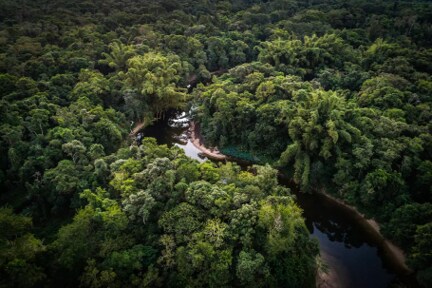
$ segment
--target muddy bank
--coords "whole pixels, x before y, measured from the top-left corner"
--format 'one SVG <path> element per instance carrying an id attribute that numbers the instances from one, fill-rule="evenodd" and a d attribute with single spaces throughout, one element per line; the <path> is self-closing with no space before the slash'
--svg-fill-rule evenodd
<path id="1" fill-rule="evenodd" d="M 220 161 L 225 160 L 227 159 L 226 155 L 222 154 L 217 148 L 207 148 L 204 144 L 202 137 L 200 133 L 199 127 L 195 122 L 191 121 L 190 124 L 190 130 L 189 128 L 190 135 L 190 139 L 194 146 L 200 150 L 201 150 L 203 154 L 207 157 L 211 159 Z"/>
<path id="2" fill-rule="evenodd" d="M 338 207 L 338 209 L 345 211 L 346 215 L 354 219 L 357 223 L 363 227 L 364 231 L 370 235 L 375 241 L 379 248 L 381 248 L 384 254 L 384 257 L 388 259 L 393 269 L 402 275 L 408 275 L 414 272 L 406 265 L 406 259 L 405 254 L 402 249 L 397 246 L 387 239 L 381 234 L 379 224 L 373 219 L 368 219 L 354 207 L 348 204 L 343 201 L 332 196 L 322 191 L 317 192 L 317 196 L 324 201 L 332 202 L 331 204 Z"/>
<path id="3" fill-rule="evenodd" d="M 316 277 L 316 288 L 339 288 L 350 287 L 350 283 L 348 279 L 344 276 L 348 274 L 343 266 L 334 256 L 328 253 L 321 251 L 320 256 L 322 261 L 327 267 L 317 272 Z"/>

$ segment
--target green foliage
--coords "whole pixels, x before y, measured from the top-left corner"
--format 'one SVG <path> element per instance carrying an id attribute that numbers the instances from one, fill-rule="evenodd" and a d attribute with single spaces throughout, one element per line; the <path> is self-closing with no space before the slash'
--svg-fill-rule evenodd
<path id="1" fill-rule="evenodd" d="M 276 25 L 260 24 L 271 29 L 262 32 L 260 40 L 255 46 L 256 56 L 252 61 L 238 65 L 220 77 L 214 78 L 211 84 L 194 89 L 194 116 L 207 143 L 218 147 L 225 154 L 253 162 L 270 163 L 292 178 L 303 192 L 326 191 L 354 205 L 367 215 L 380 221 L 387 236 L 404 247 L 408 254 L 412 253 L 416 228 L 431 221 L 428 213 L 431 200 L 430 179 L 431 144 L 430 129 L 431 118 L 430 77 L 430 41 L 419 40 L 430 25 L 421 25 L 418 16 L 427 17 L 423 5 L 415 2 L 411 7 L 401 3 L 357 3 L 356 8 L 350 3 L 308 3 L 307 8 L 300 8 L 293 3 L 275 1 L 267 5 L 276 8 L 269 17 Z M 246 11 L 241 15 L 259 14 L 267 10 L 258 4 L 253 13 Z M 426 266 L 420 277 L 428 277 L 429 273 Z M 234 203 L 241 200 L 234 197 Z"/>
<path id="2" fill-rule="evenodd" d="M 175 86 L 179 82 L 181 75 L 185 72 L 178 56 L 174 55 L 165 56 L 159 53 L 148 52 L 142 56 L 134 56 L 127 61 L 127 71 L 124 75 L 125 87 L 126 94 L 125 98 L 126 108 L 131 111 L 133 118 L 142 119 L 147 111 L 151 111 L 159 118 L 167 109 L 176 109 L 182 107 L 186 97 L 184 91 Z"/>
<path id="3" fill-rule="evenodd" d="M 328 190 L 380 221 L 386 234 L 405 248 L 423 286 L 431 282 L 430 254 L 431 152 L 432 39 L 430 4 L 423 1 L 404 2 L 362 1 L 213 1 L 122 1 L 49 1 L 22 1 L 2 1 L 0 12 L 0 203 L 31 216 L 48 249 L 32 234 L 30 218 L 13 214 L 11 209 L 1 208 L 0 286 L 18 287 L 80 285 L 84 287 L 277 286 L 305 287 L 314 285 L 316 244 L 308 239 L 298 208 L 289 197 L 289 191 L 277 185 L 277 172 L 269 166 L 252 167 L 251 172 L 243 172 L 234 164 L 219 166 L 208 162 L 199 164 L 186 158 L 177 147 L 157 146 L 155 139 L 144 139 L 141 146 L 127 147 L 131 119 L 148 125 L 171 109 L 191 109 L 207 143 L 219 147 L 225 153 L 254 162 L 269 163 L 291 176 L 303 191 Z M 195 92 L 187 95 L 189 83 Z"/>
<path id="4" fill-rule="evenodd" d="M 277 264 L 271 260 L 284 254 L 303 255 L 304 259 L 314 259 L 318 250 L 303 251 L 297 243 L 297 239 L 309 239 L 300 210 L 295 204 L 289 193 L 277 184 L 277 171 L 269 166 L 254 166 L 256 175 L 246 172 L 239 173 L 237 166 L 231 164 L 218 167 L 209 163 L 200 164 L 188 158 L 174 147 L 164 153 L 164 158 L 158 157 L 160 147 L 150 140 L 144 139 L 145 145 L 131 152 L 128 159 L 121 159 L 123 152 L 119 151 L 111 160 L 111 172 L 121 176 L 121 181 L 115 180 L 108 189 L 98 188 L 93 192 L 87 188 L 81 195 L 88 204 L 77 212 L 72 223 L 62 227 L 50 248 L 59 266 L 59 273 L 64 269 L 87 285 L 99 287 L 110 281 L 116 286 L 133 285 L 146 280 L 166 287 L 176 282 L 179 286 L 210 287 L 228 286 L 237 282 L 247 285 L 256 280 L 264 286 L 271 282 L 282 283 L 275 273 Z M 308 272 L 292 278 L 299 283 L 314 282 L 315 261 L 307 261 L 302 264 Z M 190 171 L 196 171 L 195 179 L 185 180 L 185 166 Z M 113 198 L 108 191 L 115 191 L 122 188 L 121 200 Z M 307 245 L 315 245 L 313 241 L 306 240 Z M 238 253 L 238 247 L 246 252 Z M 201 179 L 210 179 L 211 183 Z M 141 152 L 145 149 L 149 154 Z M 234 264 L 237 268 L 232 270 Z"/>
<path id="5" fill-rule="evenodd" d="M 326 34 L 320 38 L 315 35 L 311 37 L 305 36 L 303 41 L 295 39 L 285 40 L 279 38 L 273 41 L 269 41 L 263 42 L 258 58 L 261 62 L 272 64 L 275 68 L 288 74 L 296 74 L 302 76 L 306 76 L 315 75 L 316 71 L 325 66 L 330 66 L 338 68 L 342 67 L 344 62 L 355 56 L 352 48 L 344 43 L 343 39 L 334 34 Z"/>
<path id="6" fill-rule="evenodd" d="M 267 245 L 266 250 L 271 257 L 284 252 L 287 252 L 295 240 L 295 236 L 298 225 L 305 225 L 301 220 L 301 211 L 297 206 L 291 205 L 287 205 L 293 200 L 289 198 L 287 199 L 281 198 L 281 199 L 270 197 L 261 204 L 262 206 L 259 212 L 259 220 L 258 222 L 261 227 L 267 231 Z M 302 229 L 307 228 L 303 226 Z"/>
<path id="7" fill-rule="evenodd" d="M 117 70 L 125 70 L 126 68 L 128 59 L 135 55 L 135 47 L 130 45 L 125 45 L 120 42 L 114 42 L 109 45 L 110 51 L 110 53 L 102 53 L 102 55 L 106 58 L 102 60 L 100 60 L 100 63 L 105 64 L 107 64 L 109 67 L 114 68 Z"/>
<path id="8" fill-rule="evenodd" d="M 430 281 L 432 280 L 430 270 L 431 272 L 432 264 L 431 242 L 432 236 L 432 225 L 429 221 L 429 223 L 417 227 L 412 250 L 412 253 L 409 260 L 412 266 L 417 269 L 420 270 L 417 276 L 419 283 L 425 286 L 429 285 Z"/>
<path id="9" fill-rule="evenodd" d="M 31 218 L 14 214 L 11 208 L 0 208 L 0 228 L 2 232 L 0 238 L 0 285 L 3 287 L 33 287 L 47 278 L 42 268 L 37 262 L 37 256 L 45 251 L 45 247 L 40 240 L 35 237 L 31 232 L 32 224 Z"/>
<path id="10" fill-rule="evenodd" d="M 85 190 L 81 195 L 90 203 L 87 206 L 77 212 L 72 223 L 63 227 L 59 230 L 57 238 L 51 245 L 51 249 L 57 252 L 58 257 L 57 262 L 63 267 L 76 273 L 78 268 L 83 265 L 83 260 L 91 258 L 95 256 L 101 256 L 111 251 L 115 251 L 118 246 L 127 245 L 128 241 L 115 243 L 122 236 L 122 232 L 126 229 L 128 221 L 126 215 L 121 209 L 117 201 L 106 198 L 106 191 L 98 187 L 96 194 L 89 190 Z"/>
<path id="11" fill-rule="evenodd" d="M 384 227 L 384 232 L 392 236 L 396 240 L 398 244 L 405 248 L 412 247 L 416 236 L 416 232 L 417 228 L 428 223 L 432 221 L 432 204 L 428 203 L 421 204 L 417 203 L 409 204 L 399 207 L 393 214 L 391 220 Z"/>
<path id="12" fill-rule="evenodd" d="M 266 277 L 270 276 L 269 275 L 268 267 L 264 266 L 265 264 L 265 258 L 260 254 L 253 251 L 249 252 L 241 251 L 239 255 L 239 259 L 236 270 L 236 274 L 240 281 L 243 286 L 247 286 L 252 285 L 256 287 L 260 287 L 264 285 Z"/>

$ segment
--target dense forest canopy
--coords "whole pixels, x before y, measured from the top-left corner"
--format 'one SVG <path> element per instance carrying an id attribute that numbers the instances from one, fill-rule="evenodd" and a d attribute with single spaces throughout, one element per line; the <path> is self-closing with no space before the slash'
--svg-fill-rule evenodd
<path id="1" fill-rule="evenodd" d="M 379 220 L 383 234 L 404 249 L 421 286 L 432 286 L 432 6 L 429 1 L 257 0 L 196 1 L 90 0 L 0 0 L 0 218 L 0 287 L 221 287 L 230 286 L 313 287 L 319 263 L 317 243 L 310 239 L 299 208 L 287 188 L 277 185 L 277 169 L 290 176 L 304 193 L 324 191 L 353 205 L 368 216 Z M 180 149 L 157 145 L 154 139 L 145 139 L 141 145 L 131 144 L 128 134 L 134 122 L 149 125 L 173 109 L 191 108 L 207 143 L 218 146 L 223 152 L 263 164 L 242 172 L 236 164 L 217 165 L 209 162 L 201 164 L 186 157 Z"/>

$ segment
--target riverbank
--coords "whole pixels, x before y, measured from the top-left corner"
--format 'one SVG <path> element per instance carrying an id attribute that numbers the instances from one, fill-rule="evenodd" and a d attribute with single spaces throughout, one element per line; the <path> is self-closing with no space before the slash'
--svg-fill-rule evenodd
<path id="1" fill-rule="evenodd" d="M 323 201 L 326 201 L 344 211 L 351 218 L 362 227 L 363 230 L 372 237 L 378 248 L 382 251 L 383 255 L 387 261 L 398 274 L 406 276 L 412 274 L 413 272 L 406 264 L 406 258 L 403 250 L 384 237 L 381 233 L 379 224 L 373 219 L 368 219 L 354 207 L 341 200 L 330 195 L 321 190 L 316 193 Z M 212 150 L 205 147 L 202 137 L 199 131 L 199 126 L 195 123 L 191 121 L 190 130 L 190 135 L 192 143 L 209 158 L 217 160 L 225 160 L 229 158 L 216 150 Z M 340 281 L 338 273 L 334 269 L 330 269 L 326 273 L 320 272 L 317 276 L 317 280 L 318 287 L 344 287 L 343 281 Z M 323 257 L 324 262 L 329 261 L 328 257 Z"/>
<path id="2" fill-rule="evenodd" d="M 348 274 L 345 267 L 340 263 L 336 257 L 325 252 L 321 251 L 320 254 L 321 260 L 327 267 L 323 269 L 318 269 L 316 276 L 316 288 L 341 288 L 350 287 L 350 280 L 343 276 Z"/>
<path id="3" fill-rule="evenodd" d="M 392 264 L 394 269 L 399 273 L 403 275 L 408 275 L 414 272 L 406 264 L 406 257 L 404 251 L 382 235 L 380 231 L 380 225 L 376 220 L 372 219 L 368 219 L 356 208 L 348 204 L 342 200 L 336 198 L 328 194 L 323 191 L 317 191 L 319 196 L 327 201 L 331 201 L 333 205 L 337 206 L 341 209 L 345 210 L 347 214 L 354 218 L 356 222 L 360 224 L 375 240 L 384 253 L 386 258 L 391 261 L 387 261 Z"/>
<path id="4" fill-rule="evenodd" d="M 223 154 L 216 148 L 207 148 L 204 144 L 202 137 L 200 133 L 199 126 L 193 121 L 191 121 L 190 124 L 189 133 L 190 139 L 194 146 L 197 148 L 207 157 L 214 160 L 222 161 L 227 159 L 227 156 Z"/>

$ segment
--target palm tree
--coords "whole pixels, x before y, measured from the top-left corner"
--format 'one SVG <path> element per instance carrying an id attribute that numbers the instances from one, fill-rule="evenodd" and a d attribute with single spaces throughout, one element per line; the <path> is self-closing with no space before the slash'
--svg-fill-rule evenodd
<path id="1" fill-rule="evenodd" d="M 125 70 L 127 63 L 128 59 L 135 55 L 135 49 L 134 47 L 130 45 L 126 45 L 118 41 L 114 42 L 109 45 L 110 51 L 110 53 L 102 53 L 102 55 L 106 58 L 102 60 L 100 60 L 100 63 L 105 64 L 109 65 L 108 66 L 117 70 Z"/>
<path id="2" fill-rule="evenodd" d="M 292 142 L 281 155 L 278 164 L 283 167 L 294 161 L 294 181 L 301 184 L 301 187 L 306 188 L 309 184 L 311 162 L 325 160 L 331 165 L 329 159 L 340 154 L 344 145 L 350 145 L 353 138 L 360 136 L 360 130 L 349 123 L 352 108 L 346 100 L 335 92 L 331 91 L 316 90 L 309 92 L 300 89 L 294 96 L 294 107 L 289 109 L 286 116 L 288 120 L 288 132 Z"/>

